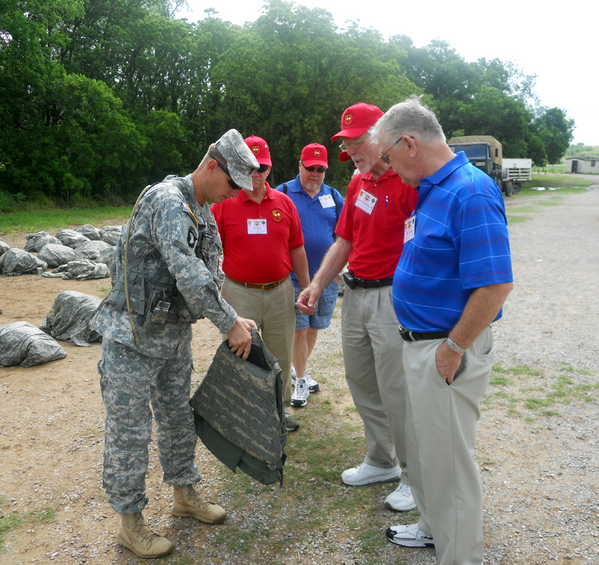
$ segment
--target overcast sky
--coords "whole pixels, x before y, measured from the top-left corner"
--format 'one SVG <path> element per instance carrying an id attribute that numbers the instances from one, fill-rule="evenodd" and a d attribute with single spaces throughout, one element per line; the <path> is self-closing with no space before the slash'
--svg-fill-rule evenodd
<path id="1" fill-rule="evenodd" d="M 311 0 L 301 0 L 294 3 L 312 8 L 319 7 L 332 13 L 337 26 L 343 29 L 348 21 L 357 21 L 361 27 L 377 29 L 385 38 L 393 35 L 402 34 L 409 36 L 417 47 L 425 46 L 433 39 L 438 38 L 446 41 L 467 61 L 474 61 L 482 57 L 489 59 L 497 58 L 517 64 L 524 73 L 537 75 L 536 92 L 543 106 L 560 108 L 566 111 L 567 117 L 575 119 L 574 142 L 599 146 L 599 40 L 599 2 L 595 0 L 580 0 L 571 4 L 552 5 L 547 2 L 534 2 L 530 0 L 486 0 L 451 2 L 447 0 L 432 0 L 416 2 L 333 0 L 318 2 Z M 261 15 L 262 1 L 218 0 L 187 0 L 192 11 L 178 16 L 193 21 L 205 18 L 204 10 L 211 7 L 217 10 L 220 19 L 239 25 L 253 21 Z"/>

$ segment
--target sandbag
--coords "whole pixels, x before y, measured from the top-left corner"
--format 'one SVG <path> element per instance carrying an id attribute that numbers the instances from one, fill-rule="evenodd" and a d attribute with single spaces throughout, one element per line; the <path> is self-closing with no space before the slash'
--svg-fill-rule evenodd
<path id="1" fill-rule="evenodd" d="M 224 341 L 217 350 L 205 377 L 196 390 L 190 402 L 194 412 L 196 431 L 204 444 L 213 454 L 233 471 L 238 468 L 253 478 L 266 485 L 283 480 L 283 467 L 286 457 L 284 449 L 287 441 L 282 393 L 283 387 L 280 367 L 261 339 L 257 331 L 253 331 L 252 353 L 247 361 L 231 352 L 228 341 Z"/>
<path id="2" fill-rule="evenodd" d="M 39 259 L 31 253 L 18 248 L 11 248 L 0 257 L 0 273 L 7 276 L 14 276 L 26 274 L 36 274 L 39 267 L 44 271 L 47 267 L 47 263 Z"/>
<path id="3" fill-rule="evenodd" d="M 106 264 L 93 262 L 93 261 L 83 259 L 76 260 L 60 266 L 53 271 L 42 274 L 44 277 L 57 278 L 62 278 L 68 280 L 91 280 L 110 277 L 110 271 Z"/>
<path id="4" fill-rule="evenodd" d="M 7 251 L 10 249 L 10 245 L 4 240 L 0 238 L 0 256 L 1 256 Z"/>
<path id="5" fill-rule="evenodd" d="M 97 241 L 101 240 L 101 233 L 99 229 L 90 224 L 86 224 L 75 229 L 75 231 L 82 234 L 92 241 Z"/>
<path id="6" fill-rule="evenodd" d="M 89 241 L 83 242 L 74 249 L 81 259 L 86 259 L 91 261 L 98 262 L 99 257 L 106 249 L 112 247 L 104 241 Z"/>
<path id="7" fill-rule="evenodd" d="M 100 298 L 76 291 L 69 290 L 61 293 L 56 298 L 52 307 L 39 327 L 42 331 L 58 340 L 71 342 L 78 346 L 89 347 L 91 342 L 100 341 L 102 336 L 93 329 L 95 316 L 102 302 Z"/>
<path id="8" fill-rule="evenodd" d="M 57 243 L 59 244 L 47 244 L 38 252 L 38 259 L 46 262 L 50 268 L 54 268 L 66 264 L 70 261 L 76 260 L 80 258 L 76 251 L 70 247 Z"/>
<path id="9" fill-rule="evenodd" d="M 80 244 L 86 241 L 91 241 L 87 237 L 80 233 L 74 230 L 70 229 L 64 229 L 57 232 L 56 236 L 62 244 L 72 248 L 76 248 Z"/>
<path id="10" fill-rule="evenodd" d="M 26 243 L 23 249 L 28 252 L 39 252 L 45 245 L 50 244 L 61 244 L 60 240 L 53 236 L 49 233 L 45 231 L 42 231 L 34 233 L 26 234 Z"/>
<path id="11" fill-rule="evenodd" d="M 109 244 L 109 245 L 116 246 L 122 230 L 123 226 L 106 226 L 100 230 L 101 234 L 101 240 Z"/>
<path id="12" fill-rule="evenodd" d="M 0 326 L 0 367 L 18 366 L 30 367 L 66 357 L 66 351 L 51 337 L 38 328 L 28 322 L 21 321 Z"/>
<path id="13" fill-rule="evenodd" d="M 99 253 L 97 259 L 94 261 L 97 263 L 101 263 L 106 264 L 109 270 L 113 262 L 116 247 L 110 245 Z"/>

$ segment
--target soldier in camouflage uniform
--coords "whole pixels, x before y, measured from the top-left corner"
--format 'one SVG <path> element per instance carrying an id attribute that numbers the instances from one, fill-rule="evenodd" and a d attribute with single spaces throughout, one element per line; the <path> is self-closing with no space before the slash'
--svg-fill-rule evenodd
<path id="1" fill-rule="evenodd" d="M 252 173 L 259 165 L 237 130 L 230 130 L 213 144 L 196 170 L 184 178 L 168 177 L 162 182 L 147 188 L 140 196 L 128 224 L 124 228 L 115 251 L 113 289 L 100 310 L 95 328 L 103 336 L 102 357 L 98 364 L 102 394 L 106 412 L 104 466 L 103 481 L 109 503 L 123 517 L 116 541 L 141 557 L 152 558 L 169 554 L 174 547 L 170 541 L 153 533 L 147 526 L 141 513 L 149 500 L 144 491 L 153 413 L 156 419 L 158 448 L 164 481 L 174 487 L 173 515 L 193 517 L 206 523 L 219 523 L 227 516 L 222 508 L 203 499 L 191 486 L 202 479 L 193 458 L 197 439 L 192 411 L 189 405 L 192 364 L 191 342 L 192 334 L 191 324 L 205 316 L 228 336 L 231 350 L 247 359 L 252 341 L 250 329 L 255 323 L 240 317 L 220 295 L 216 279 L 221 242 L 209 204 L 237 196 L 240 188 L 252 190 Z"/>

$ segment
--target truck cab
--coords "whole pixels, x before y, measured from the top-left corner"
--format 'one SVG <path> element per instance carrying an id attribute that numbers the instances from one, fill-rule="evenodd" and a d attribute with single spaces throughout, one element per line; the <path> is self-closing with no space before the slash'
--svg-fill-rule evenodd
<path id="1" fill-rule="evenodd" d="M 448 144 L 455 154 L 463 150 L 472 165 L 480 169 L 493 179 L 507 197 L 511 196 L 519 191 L 521 184 L 503 175 L 502 164 L 502 147 L 501 143 L 491 136 L 462 136 L 450 138 Z"/>

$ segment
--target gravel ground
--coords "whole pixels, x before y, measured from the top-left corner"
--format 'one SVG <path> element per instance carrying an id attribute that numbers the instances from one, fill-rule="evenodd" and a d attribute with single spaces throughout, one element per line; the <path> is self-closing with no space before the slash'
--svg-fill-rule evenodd
<path id="1" fill-rule="evenodd" d="M 576 195 L 543 194 L 507 200 L 516 287 L 505 305 L 503 319 L 495 325 L 496 361 L 505 371 L 506 382 L 490 387 L 479 425 L 478 455 L 484 484 L 485 563 L 502 565 L 556 563 L 599 564 L 598 439 L 596 431 L 599 412 L 599 346 L 597 340 L 599 265 L 599 189 Z M 31 369 L 0 368 L 0 498 L 4 497 L 0 515 L 23 514 L 47 503 L 57 507 L 56 519 L 49 524 L 24 526 L 7 534 L 0 563 L 130 564 L 143 562 L 113 542 L 119 520 L 104 500 L 100 480 L 103 442 L 103 411 L 95 369 L 100 347 L 78 348 L 66 343 L 67 359 Z M 148 477 L 150 503 L 145 513 L 152 526 L 175 542 L 176 552 L 162 562 L 181 564 L 353 564 L 435 564 L 434 550 L 410 550 L 383 543 L 365 546 L 360 524 L 379 524 L 381 540 L 387 526 L 414 521 L 417 513 L 397 515 L 381 506 L 392 485 L 365 487 L 374 494 L 372 506 L 345 520 L 330 516 L 327 527 L 315 529 L 309 539 L 295 542 L 291 522 L 302 524 L 309 520 L 312 496 L 293 504 L 278 487 L 243 490 L 247 504 L 239 507 L 239 491 L 222 487 L 240 479 L 229 475 L 200 444 L 196 456 L 203 473 L 203 491 L 230 511 L 225 525 L 209 527 L 169 515 L 170 491 L 162 482 L 156 450 L 152 449 Z M 56 294 L 73 282 L 26 277 L 0 277 L 2 325 L 22 318 L 40 324 Z M 338 419 L 359 425 L 359 417 L 342 407 L 349 397 L 337 362 L 340 348 L 339 319 L 335 318 L 330 329 L 322 333 L 312 358 L 313 376 L 324 384 L 318 400 L 341 404 Z M 198 381 L 220 339 L 208 325 L 199 325 L 193 345 Z M 242 533 L 257 525 L 270 543 L 244 545 Z M 78 283 L 77 290 L 103 296 L 107 282 Z M 524 399 L 545 400 L 550 396 L 558 401 L 543 414 L 534 404 L 525 407 Z M 295 413 L 305 429 L 319 425 L 310 419 L 310 406 Z M 342 496 L 348 488 L 325 482 L 326 487 Z M 223 543 L 223 536 L 239 535 L 239 544 Z M 302 428 L 289 442 L 299 442 Z M 306 481 L 313 480 L 306 468 Z"/>

